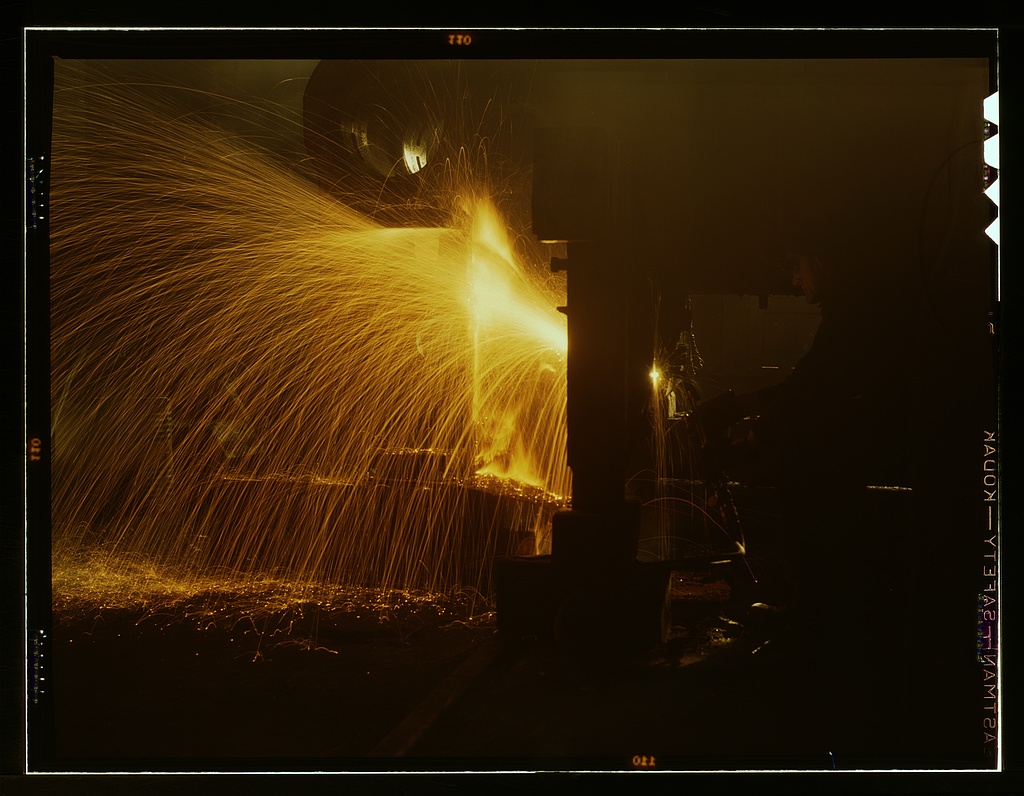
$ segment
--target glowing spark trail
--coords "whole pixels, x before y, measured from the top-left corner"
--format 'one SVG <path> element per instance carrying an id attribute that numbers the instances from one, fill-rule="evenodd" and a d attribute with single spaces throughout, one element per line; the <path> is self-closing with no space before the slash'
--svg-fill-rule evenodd
<path id="1" fill-rule="evenodd" d="M 57 572 L 84 558 L 100 558 L 112 568 L 145 561 L 187 584 L 216 571 L 245 579 L 276 575 L 309 584 L 370 584 L 401 589 L 486 589 L 488 559 L 534 541 L 570 489 L 565 450 L 565 325 L 557 310 L 559 285 L 509 244 L 499 210 L 463 166 L 438 204 L 451 203 L 448 226 L 385 228 L 320 192 L 310 179 L 237 134 L 227 133 L 176 101 L 173 89 L 131 84 L 82 61 L 57 63 L 52 153 L 51 320 L 54 568 Z"/>

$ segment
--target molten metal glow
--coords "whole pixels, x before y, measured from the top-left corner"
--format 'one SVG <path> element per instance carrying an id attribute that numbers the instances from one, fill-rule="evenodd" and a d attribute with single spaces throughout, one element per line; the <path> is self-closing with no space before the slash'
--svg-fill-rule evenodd
<path id="1" fill-rule="evenodd" d="M 563 287 L 545 273 L 543 251 L 512 247 L 501 211 L 490 201 L 487 183 L 462 161 L 450 169 L 437 203 L 452 207 L 448 226 L 385 228 L 319 191 L 311 180 L 242 137 L 225 131 L 175 102 L 173 87 L 134 86 L 88 64 L 58 62 L 53 127 L 51 322 L 54 564 L 58 572 L 101 552 L 107 572 L 117 561 L 148 562 L 179 584 L 223 572 L 242 579 L 281 575 L 296 583 L 371 584 L 402 589 L 485 589 L 487 563 L 493 555 L 535 546 L 570 487 L 565 452 L 565 324 L 556 309 Z"/>

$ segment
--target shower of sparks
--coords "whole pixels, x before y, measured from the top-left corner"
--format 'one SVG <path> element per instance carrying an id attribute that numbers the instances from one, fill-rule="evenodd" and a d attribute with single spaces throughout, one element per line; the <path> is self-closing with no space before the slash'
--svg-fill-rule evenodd
<path id="1" fill-rule="evenodd" d="M 497 554 L 538 551 L 555 508 L 566 505 L 570 481 L 565 459 L 565 323 L 556 308 L 563 288 L 547 273 L 538 248 L 531 257 L 464 160 L 450 169 L 436 203 L 451 208 L 449 225 L 386 228 L 318 190 L 313 181 L 244 137 L 218 127 L 175 100 L 175 90 L 119 80 L 90 63 L 57 63 L 54 105 L 51 204 L 52 525 L 55 584 L 82 589 L 86 581 L 71 576 L 84 561 L 100 559 L 108 588 L 129 595 L 142 579 L 171 589 L 204 589 L 210 577 L 252 583 L 272 575 L 294 584 L 367 585 L 396 590 L 488 590 L 489 562 Z"/>

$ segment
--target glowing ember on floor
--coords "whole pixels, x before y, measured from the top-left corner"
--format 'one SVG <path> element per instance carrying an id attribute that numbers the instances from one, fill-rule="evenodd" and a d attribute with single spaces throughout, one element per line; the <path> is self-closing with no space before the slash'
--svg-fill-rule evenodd
<path id="1" fill-rule="evenodd" d="M 570 489 L 565 457 L 565 324 L 557 310 L 562 288 L 543 268 L 544 257 L 515 251 L 487 187 L 462 161 L 447 174 L 437 204 L 449 208 L 447 226 L 387 228 L 319 191 L 312 181 L 242 136 L 228 132 L 177 102 L 173 86 L 137 85 L 82 62 L 57 63 L 53 132 L 51 283 L 54 570 L 58 580 L 85 558 L 98 558 L 121 579 L 140 576 L 134 562 L 144 560 L 180 588 L 199 589 L 212 572 L 244 580 L 272 573 L 299 584 L 367 584 L 393 589 L 485 589 L 488 557 L 536 545 Z"/>
<path id="2" fill-rule="evenodd" d="M 493 613 L 487 602 L 471 591 L 439 593 L 345 585 L 314 585 L 260 575 L 244 579 L 223 571 L 176 579 L 167 575 L 167 569 L 141 558 L 129 559 L 123 556 L 108 561 L 95 554 L 80 562 L 65 561 L 54 579 L 55 596 L 54 609 L 58 632 L 72 634 L 69 643 L 74 643 L 77 633 L 84 642 L 100 628 L 116 627 L 124 633 L 143 632 L 171 633 L 190 629 L 222 635 L 241 649 L 249 649 L 256 661 L 273 649 L 289 647 L 336 653 L 349 642 L 337 629 L 338 622 L 370 627 L 406 628 L 410 632 L 428 625 L 442 627 L 456 625 L 485 628 L 493 625 Z"/>

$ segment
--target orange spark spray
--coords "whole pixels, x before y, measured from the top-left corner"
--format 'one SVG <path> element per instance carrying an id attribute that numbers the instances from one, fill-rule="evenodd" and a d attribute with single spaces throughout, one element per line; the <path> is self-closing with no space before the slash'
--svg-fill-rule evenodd
<path id="1" fill-rule="evenodd" d="M 60 573 L 88 556 L 124 573 L 137 572 L 142 560 L 186 586 L 220 572 L 242 580 L 278 575 L 300 584 L 369 584 L 399 589 L 488 589 L 487 560 L 531 541 L 570 491 L 565 459 L 565 325 L 556 308 L 560 286 L 509 244 L 500 214 L 463 160 L 452 170 L 438 204 L 451 203 L 449 226 L 387 228 L 322 193 L 303 172 L 177 101 L 174 86 L 137 85 L 101 63 L 58 62 L 54 100 L 51 265 L 51 321 L 54 569 Z"/>

